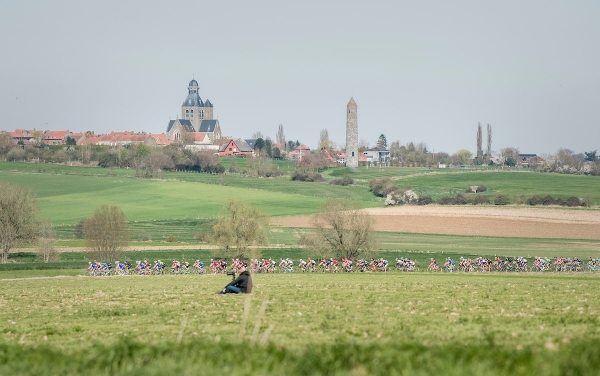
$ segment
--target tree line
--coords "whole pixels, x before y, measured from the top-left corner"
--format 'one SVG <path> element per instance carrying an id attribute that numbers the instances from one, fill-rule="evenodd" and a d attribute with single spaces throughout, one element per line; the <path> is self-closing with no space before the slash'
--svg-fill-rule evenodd
<path id="1" fill-rule="evenodd" d="M 157 177 L 161 171 L 177 170 L 213 173 L 224 173 L 225 169 L 213 151 L 192 151 L 183 144 L 174 144 L 162 147 L 140 144 L 121 146 L 89 145 L 77 145 L 73 139 L 68 140 L 67 145 L 45 145 L 38 143 L 23 143 L 15 144 L 8 133 L 0 133 L 0 158 L 9 161 L 34 161 L 39 162 L 90 165 L 97 165 L 101 167 L 133 168 L 140 177 Z M 359 153 L 370 149 L 379 150 L 389 150 L 390 159 L 385 162 L 388 166 L 408 167 L 425 167 L 434 168 L 442 165 L 458 167 L 487 165 L 513 167 L 524 165 L 519 149 L 515 147 L 503 147 L 493 156 L 492 147 L 492 126 L 487 124 L 486 146 L 484 151 L 483 130 L 482 125 L 478 124 L 476 135 L 476 152 L 473 153 L 467 149 L 461 149 L 452 154 L 431 151 L 425 143 L 408 142 L 403 144 L 398 140 L 388 143 L 387 137 L 383 134 L 379 135 L 375 141 L 375 146 L 371 149 L 368 142 L 361 140 L 359 147 Z M 576 153 L 566 148 L 561 148 L 556 153 L 548 155 L 526 167 L 546 172 L 577 174 L 600 175 L 600 161 L 596 150 Z M 275 143 L 258 131 L 253 134 L 255 155 L 263 160 L 275 160 L 284 158 L 285 154 L 300 145 L 300 141 L 286 141 L 282 124 L 278 129 Z M 312 171 L 338 164 L 324 159 L 324 150 L 337 159 L 336 145 L 330 140 L 327 128 L 320 131 L 318 150 L 313 151 L 307 158 L 303 157 L 298 168 L 301 176 L 307 165 Z M 271 163 L 261 162 L 248 174 L 259 176 L 275 176 L 280 175 Z M 241 171 L 231 170 L 235 173 Z"/>

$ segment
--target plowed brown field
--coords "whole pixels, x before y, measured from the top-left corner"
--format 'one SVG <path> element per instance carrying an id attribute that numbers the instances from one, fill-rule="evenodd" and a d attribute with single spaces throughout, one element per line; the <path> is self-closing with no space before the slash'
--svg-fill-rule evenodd
<path id="1" fill-rule="evenodd" d="M 585 239 L 600 240 L 600 210 L 548 208 L 512 207 L 481 207 L 433 206 L 404 206 L 385 208 L 363 209 L 373 218 L 375 230 L 379 231 L 482 236 Z M 311 216 L 289 216 L 287 217 L 276 217 L 271 220 L 272 225 L 284 227 L 313 227 Z"/>

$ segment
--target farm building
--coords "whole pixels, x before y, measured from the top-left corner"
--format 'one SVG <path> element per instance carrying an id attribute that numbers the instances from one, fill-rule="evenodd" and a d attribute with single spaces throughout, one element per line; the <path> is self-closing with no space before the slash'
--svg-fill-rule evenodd
<path id="1" fill-rule="evenodd" d="M 218 155 L 221 156 L 240 156 L 244 157 L 249 156 L 254 156 L 254 150 L 242 139 L 228 139 L 223 142 L 219 148 Z"/>

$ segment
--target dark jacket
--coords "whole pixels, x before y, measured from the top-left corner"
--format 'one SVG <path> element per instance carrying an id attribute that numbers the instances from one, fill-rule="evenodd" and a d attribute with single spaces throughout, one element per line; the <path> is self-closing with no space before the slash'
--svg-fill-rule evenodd
<path id="1" fill-rule="evenodd" d="M 252 289 L 252 281 L 250 273 L 248 271 L 244 271 L 234 280 L 230 283 L 229 284 L 240 288 L 243 293 L 251 293 Z"/>

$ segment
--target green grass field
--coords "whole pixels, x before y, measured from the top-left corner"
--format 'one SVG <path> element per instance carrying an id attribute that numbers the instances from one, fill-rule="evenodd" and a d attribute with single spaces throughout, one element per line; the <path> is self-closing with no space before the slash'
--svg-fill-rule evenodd
<path id="1" fill-rule="evenodd" d="M 412 274 L 391 273 L 387 274 L 290 274 L 254 275 L 255 291 L 249 296 L 224 296 L 215 294 L 228 280 L 225 275 L 97 278 L 78 276 L 0 280 L 0 333 L 0 374 L 111 374 L 232 374 L 372 374 L 529 375 L 535 372 L 546 375 L 596 374 L 600 361 L 600 301 L 598 297 L 600 278 L 595 274 L 562 275 L 552 274 L 494 274 L 480 275 L 416 273 Z"/>
<path id="2" fill-rule="evenodd" d="M 119 205 L 124 211 L 130 222 L 132 241 L 164 242 L 168 237 L 180 242 L 194 242 L 199 232 L 209 227 L 212 219 L 217 216 L 227 200 L 238 199 L 260 208 L 267 215 L 283 215 L 306 214 L 315 212 L 323 201 L 329 198 L 348 198 L 361 207 L 379 207 L 384 201 L 368 192 L 368 181 L 376 177 L 391 177 L 402 188 L 410 187 L 435 198 L 462 192 L 470 185 L 483 184 L 488 187 L 487 196 L 503 193 L 515 198 L 536 194 L 549 194 L 564 197 L 573 195 L 588 198 L 598 206 L 600 202 L 600 177 L 559 175 L 525 171 L 467 170 L 435 170 L 419 168 L 361 168 L 354 170 L 343 168 L 325 170 L 323 174 L 328 179 L 344 176 L 353 176 L 355 185 L 345 187 L 331 185 L 326 182 L 316 183 L 293 182 L 286 176 L 274 178 L 257 178 L 234 174 L 224 175 L 172 172 L 164 173 L 161 179 L 152 180 L 136 178 L 134 170 L 77 167 L 49 164 L 12 163 L 2 162 L 0 166 L 0 180 L 26 186 L 38 196 L 41 216 L 54 224 L 64 246 L 82 246 L 81 242 L 73 239 L 73 226 L 103 204 Z M 223 163 L 246 165 L 248 160 L 226 159 Z M 290 171 L 290 163 L 281 160 L 282 169 Z"/>
<path id="3" fill-rule="evenodd" d="M 453 195 L 465 192 L 465 189 L 471 185 L 485 185 L 488 189 L 484 194 L 491 197 L 499 193 L 505 194 L 514 199 L 536 195 L 550 195 L 562 197 L 572 196 L 591 199 L 597 206 L 600 202 L 600 177 L 592 176 L 565 175 L 524 171 L 480 171 L 478 172 L 438 172 L 427 174 L 417 174 L 401 177 L 397 180 L 397 184 L 402 187 L 410 187 L 424 194 L 430 195 L 435 199 L 445 195 Z"/>
<path id="4" fill-rule="evenodd" d="M 376 178 L 389 178 L 395 181 L 400 188 L 411 188 L 422 194 L 431 196 L 436 199 L 442 196 L 463 193 L 470 185 L 485 185 L 488 190 L 484 195 L 492 197 L 499 193 L 505 194 L 515 199 L 526 196 L 551 194 L 561 197 L 574 196 L 584 198 L 590 198 L 596 205 L 600 204 L 600 177 L 594 176 L 568 175 L 535 172 L 530 170 L 512 169 L 507 170 L 489 169 L 472 170 L 464 169 L 390 168 L 361 168 L 354 170 L 343 168 L 339 168 L 326 171 L 325 175 L 332 177 L 350 176 L 360 185 L 366 185 L 369 180 Z"/>

